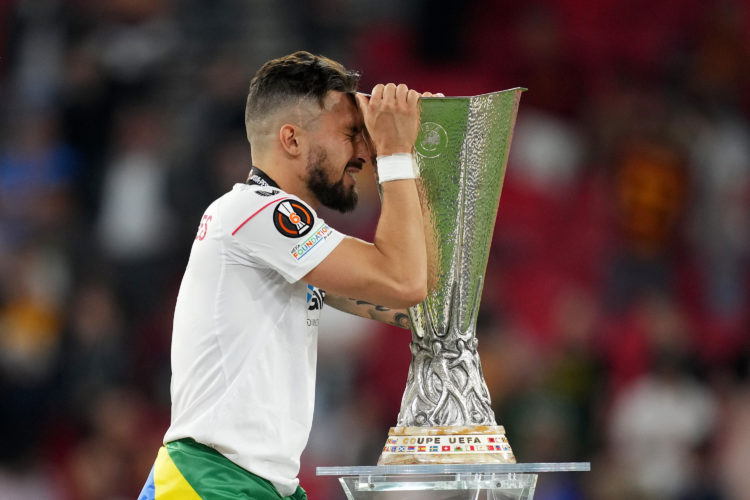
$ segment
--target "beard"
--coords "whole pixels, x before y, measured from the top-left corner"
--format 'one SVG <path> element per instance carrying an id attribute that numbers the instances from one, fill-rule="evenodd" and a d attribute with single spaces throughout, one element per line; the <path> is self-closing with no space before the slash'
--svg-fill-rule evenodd
<path id="1" fill-rule="evenodd" d="M 307 170 L 308 174 L 307 185 L 308 189 L 313 193 L 321 204 L 331 209 L 336 210 L 342 213 L 350 212 L 355 208 L 358 201 L 358 194 L 354 185 L 349 188 L 345 187 L 343 173 L 341 178 L 336 183 L 331 183 L 328 179 L 324 165 L 327 160 L 327 155 L 321 148 L 312 152 L 308 161 Z"/>

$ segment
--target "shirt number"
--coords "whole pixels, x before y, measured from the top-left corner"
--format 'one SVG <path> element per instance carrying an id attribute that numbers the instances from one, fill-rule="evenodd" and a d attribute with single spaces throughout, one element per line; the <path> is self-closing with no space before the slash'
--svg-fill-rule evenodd
<path id="1" fill-rule="evenodd" d="M 204 214 L 202 218 L 201 222 L 199 226 L 198 232 L 195 239 L 199 241 L 203 241 L 206 236 L 208 228 L 208 223 L 212 220 L 212 216 Z"/>

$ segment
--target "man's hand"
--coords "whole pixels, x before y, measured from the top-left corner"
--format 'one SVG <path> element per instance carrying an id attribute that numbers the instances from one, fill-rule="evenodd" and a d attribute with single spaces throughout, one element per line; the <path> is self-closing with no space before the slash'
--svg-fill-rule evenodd
<path id="1" fill-rule="evenodd" d="M 379 84 L 374 87 L 369 98 L 362 94 L 356 94 L 356 98 L 364 119 L 365 124 L 375 147 L 378 156 L 385 156 L 397 153 L 411 153 L 419 130 L 419 104 L 420 93 L 410 89 L 404 84 L 397 85 L 390 83 L 386 85 Z"/>
<path id="2" fill-rule="evenodd" d="M 416 184 L 410 164 L 407 177 L 394 176 L 384 181 L 379 169 L 382 194 L 381 212 L 373 243 L 367 243 L 355 238 L 347 237 L 319 264 L 303 278 L 308 283 L 338 296 L 352 297 L 388 308 L 400 309 L 412 306 L 424 300 L 427 293 L 427 265 L 423 218 Z M 419 93 L 401 85 L 376 85 L 370 98 L 361 94 L 355 95 L 378 156 L 389 156 L 398 153 L 412 153 L 419 128 Z"/>

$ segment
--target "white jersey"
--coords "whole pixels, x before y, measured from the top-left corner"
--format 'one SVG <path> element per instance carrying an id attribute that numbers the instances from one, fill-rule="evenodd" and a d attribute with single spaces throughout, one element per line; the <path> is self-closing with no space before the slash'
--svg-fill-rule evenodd
<path id="1" fill-rule="evenodd" d="M 273 186 L 238 184 L 232 190 L 211 204 L 203 215 L 177 299 L 172 339 L 171 424 L 164 438 L 166 442 L 189 437 L 213 448 L 243 468 L 272 482 L 283 496 L 292 495 L 298 484 L 299 458 L 308 440 L 313 414 L 317 351 L 317 327 L 323 297 L 319 290 L 299 280 L 321 262 L 345 236 L 332 229 L 303 202 Z"/>

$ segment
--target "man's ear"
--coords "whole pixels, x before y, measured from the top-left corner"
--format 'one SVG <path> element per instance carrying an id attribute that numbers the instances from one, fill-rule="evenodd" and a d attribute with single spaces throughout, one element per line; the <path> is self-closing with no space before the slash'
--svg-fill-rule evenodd
<path id="1" fill-rule="evenodd" d="M 282 125 L 279 130 L 279 139 L 281 146 L 288 155 L 295 157 L 301 155 L 302 151 L 300 137 L 302 130 L 295 126 L 287 123 Z"/>

